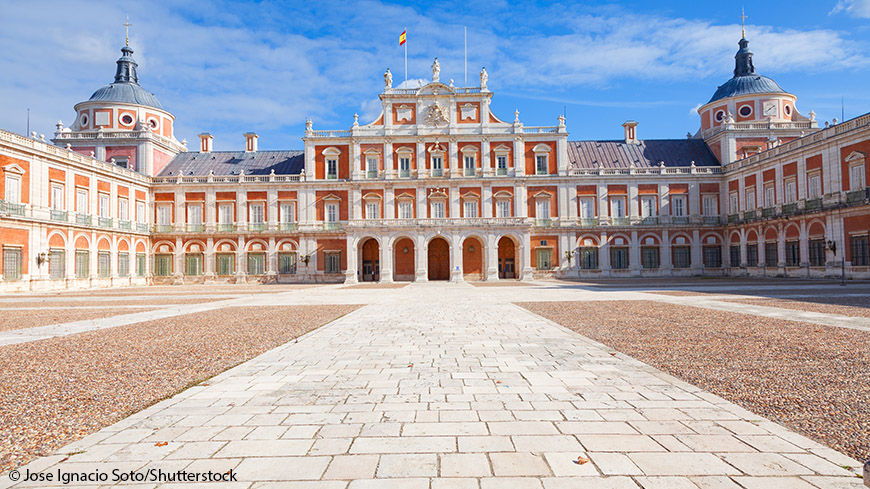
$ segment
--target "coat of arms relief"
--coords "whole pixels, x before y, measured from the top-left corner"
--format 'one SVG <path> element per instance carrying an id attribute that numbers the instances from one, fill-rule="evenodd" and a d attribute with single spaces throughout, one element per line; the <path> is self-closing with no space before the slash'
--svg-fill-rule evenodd
<path id="1" fill-rule="evenodd" d="M 436 101 L 427 107 L 425 112 L 424 121 L 427 125 L 438 126 L 450 123 L 446 109 L 437 101 Z"/>

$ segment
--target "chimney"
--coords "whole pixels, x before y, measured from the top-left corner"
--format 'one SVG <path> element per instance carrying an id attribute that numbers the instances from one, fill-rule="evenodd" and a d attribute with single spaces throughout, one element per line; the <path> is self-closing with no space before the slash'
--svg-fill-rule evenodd
<path id="1" fill-rule="evenodd" d="M 245 152 L 257 152 L 257 146 L 258 134 L 250 132 L 244 134 L 246 143 L 245 146 Z"/>
<path id="2" fill-rule="evenodd" d="M 624 127 L 625 135 L 625 144 L 638 144 L 638 141 L 636 133 L 637 122 L 629 120 L 625 122 L 622 126 Z"/>
<path id="3" fill-rule="evenodd" d="M 213 142 L 213 136 L 209 133 L 202 133 L 198 135 L 200 139 L 200 153 L 208 153 L 212 152 Z"/>

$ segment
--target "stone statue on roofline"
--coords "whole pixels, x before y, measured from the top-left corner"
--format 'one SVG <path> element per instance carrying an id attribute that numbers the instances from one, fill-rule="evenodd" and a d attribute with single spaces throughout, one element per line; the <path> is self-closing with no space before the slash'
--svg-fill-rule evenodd
<path id="1" fill-rule="evenodd" d="M 436 82 L 440 81 L 440 64 L 437 57 L 436 57 L 431 67 L 432 67 L 432 82 Z"/>
<path id="2" fill-rule="evenodd" d="M 393 78 L 390 69 L 388 68 L 384 74 L 385 88 L 386 89 L 390 89 L 392 88 Z"/>
<path id="3" fill-rule="evenodd" d="M 485 68 L 484 66 L 480 72 L 480 88 L 482 89 L 486 89 L 487 87 L 488 78 L 488 74 Z"/>

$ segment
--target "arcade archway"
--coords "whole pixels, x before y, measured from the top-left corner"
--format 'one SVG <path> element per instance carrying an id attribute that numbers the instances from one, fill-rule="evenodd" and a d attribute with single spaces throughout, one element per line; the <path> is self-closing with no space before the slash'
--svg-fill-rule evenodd
<path id="1" fill-rule="evenodd" d="M 428 249 L 428 280 L 432 281 L 437 280 L 449 280 L 450 276 L 450 268 L 449 245 L 445 239 L 440 237 L 436 237 L 429 242 Z"/>

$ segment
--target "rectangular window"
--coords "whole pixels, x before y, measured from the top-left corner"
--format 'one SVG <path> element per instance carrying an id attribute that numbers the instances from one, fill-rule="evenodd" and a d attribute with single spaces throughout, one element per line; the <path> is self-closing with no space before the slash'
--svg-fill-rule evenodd
<path id="1" fill-rule="evenodd" d="M 464 162 L 465 176 L 475 176 L 475 156 L 464 156 Z"/>
<path id="2" fill-rule="evenodd" d="M 796 182 L 794 178 L 793 178 L 785 182 L 784 187 L 784 191 L 783 202 L 786 204 L 794 203 L 797 199 L 797 191 Z"/>
<path id="3" fill-rule="evenodd" d="M 746 210 L 753 211 L 757 208 L 755 187 L 751 187 L 746 190 Z"/>
<path id="4" fill-rule="evenodd" d="M 265 205 L 262 203 L 251 203 L 250 206 L 250 222 L 253 224 L 261 224 L 265 222 Z"/>
<path id="5" fill-rule="evenodd" d="M 218 209 L 218 231 L 232 231 L 234 219 L 234 204 L 230 203 L 220 203 Z"/>
<path id="6" fill-rule="evenodd" d="M 411 219 L 413 214 L 412 213 L 412 202 L 408 201 L 404 201 L 399 203 L 398 207 L 399 209 L 399 219 Z"/>
<path id="7" fill-rule="evenodd" d="M 365 214 L 366 219 L 379 219 L 379 202 L 367 202 L 365 208 Z"/>
<path id="8" fill-rule="evenodd" d="M 51 280 L 60 280 L 65 278 L 66 272 L 65 251 L 62 249 L 51 249 L 49 255 L 49 272 Z"/>
<path id="9" fill-rule="evenodd" d="M 98 208 L 99 213 L 99 217 L 110 217 L 110 205 L 109 195 L 101 193 L 98 196 L 99 210 Z"/>
<path id="10" fill-rule="evenodd" d="M 231 253 L 222 253 L 220 254 L 216 254 L 216 272 L 218 276 L 230 276 L 234 274 L 234 269 L 235 255 Z"/>
<path id="11" fill-rule="evenodd" d="M 431 217 L 436 219 L 440 219 L 445 218 L 445 202 L 440 200 L 431 202 Z"/>
<path id="12" fill-rule="evenodd" d="M 169 254 L 158 254 L 154 256 L 154 275 L 160 277 L 166 277 L 172 275 L 172 268 L 173 256 Z"/>
<path id="13" fill-rule="evenodd" d="M 118 254 L 118 277 L 129 277 L 129 253 L 123 252 Z"/>
<path id="14" fill-rule="evenodd" d="M 443 160 L 441 156 L 431 156 L 431 165 L 433 172 L 433 176 L 441 176 L 443 169 Z"/>
<path id="15" fill-rule="evenodd" d="M 367 178 L 378 178 L 378 157 L 368 157 L 366 160 L 367 174 Z"/>
<path id="16" fill-rule="evenodd" d="M 595 218 L 595 199 L 592 197 L 584 197 L 580 199 L 580 217 L 586 219 Z"/>
<path id="17" fill-rule="evenodd" d="M 758 267 L 758 257 L 759 259 L 758 250 L 758 244 L 747 244 L 747 267 Z"/>
<path id="18" fill-rule="evenodd" d="M 250 275 L 263 275 L 265 272 L 265 253 L 248 253 L 247 255 L 248 269 L 247 273 Z"/>
<path id="19" fill-rule="evenodd" d="M 497 171 L 497 175 L 507 175 L 508 161 L 507 155 L 497 155 L 496 157 Z"/>
<path id="20" fill-rule="evenodd" d="M 536 249 L 536 270 L 552 270 L 552 249 Z"/>
<path id="21" fill-rule="evenodd" d="M 290 252 L 284 252 L 278 254 L 279 274 L 296 274 L 296 253 Z"/>
<path id="22" fill-rule="evenodd" d="M 20 178 L 7 175 L 5 179 L 5 192 L 4 201 L 14 204 L 19 204 L 21 195 L 21 182 Z"/>
<path id="23" fill-rule="evenodd" d="M 817 267 L 825 266 L 825 239 L 811 239 L 809 242 L 809 256 L 810 266 Z"/>
<path id="24" fill-rule="evenodd" d="M 171 225 L 171 212 L 172 208 L 168 205 L 161 205 L 157 207 L 157 225 L 162 226 L 167 226 Z"/>
<path id="25" fill-rule="evenodd" d="M 703 247 L 703 263 L 706 268 L 720 268 L 722 265 L 722 251 L 721 246 L 717 245 L 713 246 L 708 245 Z"/>
<path id="26" fill-rule="evenodd" d="M 594 247 L 584 247 L 580 249 L 580 265 L 581 269 L 588 269 L 586 270 L 598 269 L 598 249 Z"/>
<path id="27" fill-rule="evenodd" d="M 851 262 L 852 266 L 866 266 L 870 265 L 870 250 L 868 250 L 868 236 L 855 236 L 851 238 Z"/>
<path id="28" fill-rule="evenodd" d="M 729 211 L 731 214 L 735 214 L 739 212 L 739 197 L 738 193 L 734 192 L 730 194 L 730 200 Z"/>
<path id="29" fill-rule="evenodd" d="M 464 218 L 474 218 L 478 217 L 478 205 L 477 201 L 472 200 L 470 201 L 464 201 Z"/>
<path id="30" fill-rule="evenodd" d="M 611 268 L 617 270 L 629 269 L 629 248 L 625 247 L 610 247 L 611 263 Z"/>
<path id="31" fill-rule="evenodd" d="M 776 205 L 775 196 L 775 191 L 774 186 L 772 184 L 764 186 L 764 207 L 767 208 L 773 207 Z"/>
<path id="32" fill-rule="evenodd" d="M 52 184 L 51 189 L 51 209 L 56 210 L 63 210 L 65 198 L 64 197 L 64 186 L 57 184 Z"/>
<path id="33" fill-rule="evenodd" d="M 326 222 L 332 222 L 330 223 L 338 222 L 339 213 L 338 212 L 338 204 L 326 204 L 325 209 L 326 213 Z"/>
<path id="34" fill-rule="evenodd" d="M 740 267 L 740 245 L 731 245 L 729 249 L 730 257 L 729 255 L 730 263 L 730 267 Z"/>
<path id="35" fill-rule="evenodd" d="M 689 268 L 691 265 L 691 250 L 689 246 L 676 246 L 672 249 L 673 261 L 673 268 Z"/>
<path id="36" fill-rule="evenodd" d="M 341 271 L 340 252 L 327 252 L 323 254 L 325 259 L 324 269 L 325 273 L 340 273 Z"/>
<path id="37" fill-rule="evenodd" d="M 641 216 L 646 218 L 647 217 L 655 217 L 657 214 L 656 197 L 645 196 L 640 198 L 641 208 Z"/>
<path id="38" fill-rule="evenodd" d="M 22 276 L 22 250 L 18 248 L 3 248 L 3 276 L 4 280 L 20 280 Z"/>
<path id="39" fill-rule="evenodd" d="M 672 215 L 676 217 L 685 217 L 687 214 L 686 197 L 683 195 L 676 195 L 671 197 L 671 201 Z"/>
<path id="40" fill-rule="evenodd" d="M 641 247 L 641 264 L 642 268 L 647 269 L 655 269 L 659 268 L 660 264 L 659 255 L 659 247 Z"/>
<path id="41" fill-rule="evenodd" d="M 111 274 L 110 267 L 110 252 L 98 252 L 98 276 L 101 278 L 109 278 Z"/>
<path id="42" fill-rule="evenodd" d="M 136 211 L 137 215 L 136 216 L 137 221 L 141 223 L 145 223 L 146 221 L 145 203 L 137 200 L 136 207 Z"/>
<path id="43" fill-rule="evenodd" d="M 796 267 L 800 265 L 800 258 L 799 241 L 786 241 L 786 266 L 791 267 Z"/>
<path id="44" fill-rule="evenodd" d="M 616 218 L 622 218 L 626 217 L 625 206 L 625 198 L 621 197 L 613 197 L 610 199 L 611 213 L 611 217 Z"/>
<path id="45" fill-rule="evenodd" d="M 122 220 L 128 220 L 128 202 L 127 198 L 120 197 L 118 201 L 118 218 Z"/>
<path id="46" fill-rule="evenodd" d="M 509 200 L 498 200 L 496 203 L 496 217 L 502 218 L 511 217 L 511 204 Z"/>
<path id="47" fill-rule="evenodd" d="M 703 206 L 702 211 L 704 216 L 714 216 L 718 215 L 717 196 L 715 195 L 703 195 Z"/>
<path id="48" fill-rule="evenodd" d="M 77 189 L 76 196 L 76 212 L 82 214 L 88 214 L 88 190 L 84 189 Z"/>
<path id="49" fill-rule="evenodd" d="M 550 202 L 549 197 L 545 199 L 538 199 L 536 202 L 536 219 L 550 219 L 551 216 L 550 211 Z"/>
<path id="50" fill-rule="evenodd" d="M 863 164 L 856 165 L 850 166 L 850 190 L 853 191 L 861 190 L 865 188 L 865 170 Z"/>
<path id="51" fill-rule="evenodd" d="M 399 157 L 399 176 L 402 178 L 406 178 L 410 177 L 410 157 L 404 156 Z"/>
<path id="52" fill-rule="evenodd" d="M 821 185 L 821 176 L 819 172 L 817 172 L 808 176 L 808 192 L 807 199 L 817 199 L 822 196 Z"/>
<path id="53" fill-rule="evenodd" d="M 146 274 L 146 257 L 144 253 L 136 253 L 136 272 L 138 277 L 144 277 Z"/>
<path id="54" fill-rule="evenodd" d="M 203 255 L 198 253 L 190 253 L 185 255 L 185 275 L 190 276 L 198 276 L 202 275 L 203 271 Z"/>
<path id="55" fill-rule="evenodd" d="M 282 202 L 280 205 L 280 222 L 285 223 L 291 223 L 295 222 L 295 203 L 289 202 Z"/>
<path id="56" fill-rule="evenodd" d="M 536 155 L 536 175 L 545 175 L 549 173 L 548 166 L 548 155 Z"/>
<path id="57" fill-rule="evenodd" d="M 202 226 L 202 219 L 203 209 L 201 205 L 198 204 L 188 205 L 187 209 L 188 213 L 187 218 L 187 222 L 190 227 L 190 230 L 199 231 L 198 227 Z"/>
<path id="58" fill-rule="evenodd" d="M 778 246 L 776 242 L 767 242 L 764 247 L 765 253 L 765 263 L 766 267 L 778 267 Z"/>
<path id="59" fill-rule="evenodd" d="M 75 273 L 77 279 L 86 279 L 90 277 L 89 267 L 90 263 L 89 252 L 85 251 L 77 250 L 75 254 Z"/>
<path id="60" fill-rule="evenodd" d="M 336 159 L 326 159 L 326 179 L 337 179 L 337 167 L 338 163 Z"/>

